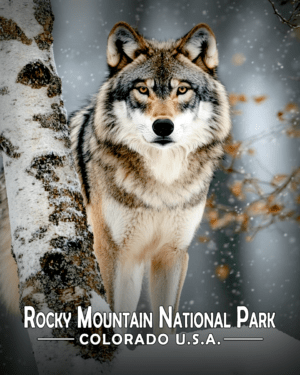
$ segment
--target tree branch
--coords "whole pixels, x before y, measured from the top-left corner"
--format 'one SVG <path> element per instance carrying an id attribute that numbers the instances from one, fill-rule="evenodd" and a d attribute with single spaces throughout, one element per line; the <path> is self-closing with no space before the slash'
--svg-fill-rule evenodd
<path id="1" fill-rule="evenodd" d="M 275 4 L 270 0 L 268 0 L 270 4 L 271 4 L 274 11 L 274 14 L 276 14 L 282 23 L 286 24 L 288 26 L 292 29 L 296 29 L 300 28 L 300 25 L 299 25 L 292 23 L 294 17 L 299 17 L 299 4 L 296 4 L 291 16 L 289 19 L 284 18 L 278 11 L 275 7 Z"/>

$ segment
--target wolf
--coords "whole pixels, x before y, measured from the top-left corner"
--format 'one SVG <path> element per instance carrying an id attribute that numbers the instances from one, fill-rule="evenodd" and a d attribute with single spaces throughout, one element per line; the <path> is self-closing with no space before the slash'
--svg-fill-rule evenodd
<path id="1" fill-rule="evenodd" d="M 109 33 L 107 45 L 107 60 L 109 75 L 96 96 L 91 99 L 90 103 L 70 116 L 69 123 L 72 149 L 89 222 L 93 229 L 95 254 L 99 264 L 108 302 L 114 312 L 135 312 L 140 295 L 144 273 L 148 274 L 150 299 L 154 317 L 154 332 L 174 333 L 174 328 L 158 328 L 158 308 L 173 306 L 173 315 L 177 312 L 181 293 L 188 266 L 188 248 L 201 221 L 212 176 L 223 154 L 223 145 L 229 134 L 231 126 L 227 93 L 217 76 L 218 54 L 215 35 L 207 24 L 199 24 L 180 39 L 161 42 L 147 39 L 125 22 L 118 22 Z M 1 274 L 2 280 L 1 294 L 8 303 L 18 299 L 3 282 L 9 279 L 6 274 Z M 2 252 L 2 259 L 9 258 L 8 273 L 16 273 L 16 265 L 10 253 L 10 247 L 6 246 L 6 252 Z M 7 220 L 2 222 L 2 232 L 9 229 L 7 209 L 2 208 Z M 3 192 L 2 202 L 6 202 Z"/>
<path id="2" fill-rule="evenodd" d="M 177 310 L 188 266 L 188 247 L 202 218 L 210 182 L 216 167 L 223 154 L 223 145 L 231 129 L 228 98 L 224 87 L 217 78 L 218 54 L 215 35 L 207 24 L 199 24 L 179 40 L 160 42 L 147 39 L 125 22 L 118 22 L 109 33 L 107 45 L 108 78 L 88 105 L 73 114 L 69 120 L 72 148 L 89 221 L 94 232 L 94 250 L 100 267 L 108 302 L 114 312 L 134 312 L 139 300 L 144 272 L 149 269 L 150 298 L 154 316 L 155 332 L 175 333 L 172 328 L 158 329 L 158 308 L 172 306 L 174 315 Z"/>

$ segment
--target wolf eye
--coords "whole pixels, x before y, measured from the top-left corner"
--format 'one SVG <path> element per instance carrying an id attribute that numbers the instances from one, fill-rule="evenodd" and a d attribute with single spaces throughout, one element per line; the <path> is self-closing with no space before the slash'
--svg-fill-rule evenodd
<path id="1" fill-rule="evenodd" d="M 145 86 L 141 86 L 136 89 L 142 94 L 147 95 L 149 94 L 149 91 L 147 87 Z"/>
<path id="2" fill-rule="evenodd" d="M 181 95 L 186 93 L 188 90 L 188 88 L 184 86 L 180 86 L 179 88 L 178 86 L 177 95 Z"/>

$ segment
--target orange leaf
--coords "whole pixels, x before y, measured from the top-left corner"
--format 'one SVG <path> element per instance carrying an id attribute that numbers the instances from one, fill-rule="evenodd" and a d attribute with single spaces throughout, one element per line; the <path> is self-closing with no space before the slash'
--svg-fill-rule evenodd
<path id="1" fill-rule="evenodd" d="M 232 64 L 236 66 L 240 66 L 243 65 L 246 60 L 246 58 L 244 54 L 242 53 L 237 53 L 233 55 L 232 60 Z"/>
<path id="2" fill-rule="evenodd" d="M 250 215 L 256 215 L 267 214 L 268 212 L 268 207 L 265 202 L 261 201 L 259 201 L 251 203 L 247 209 L 247 210 Z"/>
<path id="3" fill-rule="evenodd" d="M 285 111 L 290 112 L 296 112 L 298 109 L 298 107 L 296 103 L 290 102 L 291 103 L 287 103 L 285 107 Z"/>
<path id="4" fill-rule="evenodd" d="M 282 206 L 278 205 L 279 204 L 275 204 L 273 205 L 268 207 L 268 209 L 269 213 L 273 215 L 274 216 L 278 215 L 282 210 Z"/>
<path id="5" fill-rule="evenodd" d="M 294 138 L 299 138 L 300 136 L 300 130 L 293 128 L 295 127 L 290 127 L 290 128 L 286 130 L 287 137 L 288 136 Z"/>
<path id="6" fill-rule="evenodd" d="M 271 182 L 271 184 L 276 186 L 277 185 L 284 181 L 287 177 L 287 175 L 283 174 L 279 174 L 275 175 Z"/>
<path id="7" fill-rule="evenodd" d="M 284 121 L 283 114 L 285 114 L 281 111 L 280 110 L 277 114 L 277 116 L 280 121 Z"/>
<path id="8" fill-rule="evenodd" d="M 230 186 L 230 189 L 233 194 L 233 195 L 242 200 L 243 198 L 244 200 L 245 196 L 243 193 L 243 185 L 244 185 L 243 181 L 235 181 L 233 185 Z"/>
<path id="9" fill-rule="evenodd" d="M 218 278 L 222 281 L 223 281 L 228 278 L 228 277 L 230 273 L 230 267 L 226 264 L 218 265 L 215 270 L 215 273 Z"/>
<path id="10" fill-rule="evenodd" d="M 249 223 L 249 216 L 247 214 L 243 213 L 238 215 L 237 214 L 236 221 L 239 222 L 241 225 L 241 230 L 243 231 L 247 231 Z"/>
<path id="11" fill-rule="evenodd" d="M 240 94 L 230 93 L 229 96 L 229 102 L 231 107 L 233 107 L 239 102 L 247 102 L 247 98 L 246 95 L 242 94 Z"/>
<path id="12" fill-rule="evenodd" d="M 234 158 L 239 156 L 240 155 L 240 151 L 239 151 L 241 144 L 241 142 L 233 142 L 235 143 L 227 144 L 224 146 L 224 150 L 226 153 Z"/>
<path id="13" fill-rule="evenodd" d="M 199 242 L 204 243 L 206 243 L 210 241 L 209 237 L 205 236 L 199 236 L 198 238 Z"/>
<path id="14" fill-rule="evenodd" d="M 256 104 L 260 104 L 261 103 L 267 99 L 267 96 L 266 95 L 263 95 L 259 96 L 254 96 L 253 98 L 256 103 Z"/>
<path id="15" fill-rule="evenodd" d="M 206 207 L 213 208 L 215 205 L 214 199 L 213 195 L 209 197 L 206 201 Z"/>
<path id="16" fill-rule="evenodd" d="M 232 222 L 234 221 L 235 217 L 236 216 L 231 213 L 228 213 L 223 216 L 224 217 L 218 218 L 213 218 L 210 220 L 210 224 L 213 230 L 214 229 L 219 229 L 224 227 L 228 225 Z"/>

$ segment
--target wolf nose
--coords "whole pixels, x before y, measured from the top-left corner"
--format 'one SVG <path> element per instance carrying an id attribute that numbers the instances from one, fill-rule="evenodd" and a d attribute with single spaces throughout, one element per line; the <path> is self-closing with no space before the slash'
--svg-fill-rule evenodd
<path id="1" fill-rule="evenodd" d="M 168 119 L 159 119 L 155 121 L 154 122 L 152 126 L 154 133 L 159 136 L 168 136 L 172 133 L 174 129 L 174 125 L 172 121 Z"/>

